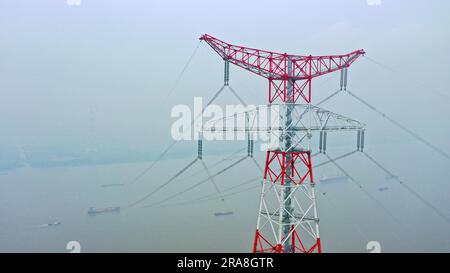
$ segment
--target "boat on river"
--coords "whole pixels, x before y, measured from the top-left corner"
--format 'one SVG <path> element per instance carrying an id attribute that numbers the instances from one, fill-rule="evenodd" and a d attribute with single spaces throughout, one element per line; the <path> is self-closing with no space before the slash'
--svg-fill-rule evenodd
<path id="1" fill-rule="evenodd" d="M 120 211 L 120 207 L 116 206 L 118 207 L 113 207 L 99 208 L 93 207 L 89 208 L 88 213 L 90 215 L 100 214 L 107 213 L 118 212 Z"/>

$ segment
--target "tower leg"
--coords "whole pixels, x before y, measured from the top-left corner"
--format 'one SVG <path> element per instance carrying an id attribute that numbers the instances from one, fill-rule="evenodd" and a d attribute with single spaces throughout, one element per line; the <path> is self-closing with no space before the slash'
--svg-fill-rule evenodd
<path id="1" fill-rule="evenodd" d="M 259 212 L 253 246 L 253 252 L 258 253 L 262 252 L 279 253 L 304 253 L 321 252 L 321 245 L 319 233 L 318 212 L 317 212 L 312 171 L 311 157 L 309 151 L 294 151 L 290 152 L 274 151 L 269 151 L 267 154 L 263 185 L 260 200 Z M 284 196 L 287 192 L 288 196 Z M 288 206 L 285 204 L 289 202 Z"/>

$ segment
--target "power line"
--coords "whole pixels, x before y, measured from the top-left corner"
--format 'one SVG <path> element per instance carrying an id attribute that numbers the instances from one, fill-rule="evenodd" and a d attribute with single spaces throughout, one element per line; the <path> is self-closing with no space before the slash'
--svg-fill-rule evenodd
<path id="1" fill-rule="evenodd" d="M 224 194 L 223 197 L 227 197 L 233 196 L 238 194 L 246 192 L 257 188 L 261 186 L 259 184 L 254 186 L 253 186 L 237 191 L 232 192 L 227 194 Z M 206 199 L 203 201 L 207 201 L 218 200 L 216 199 L 222 198 L 222 196 L 218 196 L 220 197 L 212 197 L 208 199 Z"/>
<path id="2" fill-rule="evenodd" d="M 199 158 L 195 158 L 194 160 L 190 162 L 190 163 L 177 173 L 171 178 L 164 183 L 159 186 L 151 192 L 147 194 L 143 197 L 135 202 L 134 202 L 129 206 L 134 206 L 144 201 L 165 187 L 182 174 L 186 171 L 192 166 L 199 160 Z"/>
<path id="3" fill-rule="evenodd" d="M 323 154 L 342 172 L 342 173 L 348 177 L 348 179 L 358 186 L 359 189 L 364 193 L 375 203 L 384 211 L 394 220 L 399 224 L 403 226 L 403 224 L 394 216 L 390 210 L 385 207 L 382 203 L 366 190 L 365 187 L 354 179 L 351 175 L 336 162 L 329 156 L 327 154 Z"/>
<path id="4" fill-rule="evenodd" d="M 379 110 L 375 107 L 352 92 L 347 90 L 348 94 L 349 94 L 357 100 L 395 125 L 412 136 L 417 140 L 421 142 L 431 149 L 445 157 L 445 158 L 450 159 L 450 155 L 441 150 L 437 147 L 419 135 L 403 125 L 384 113 Z M 366 153 L 362 152 L 365 156 L 377 166 L 389 175 L 413 195 L 427 206 L 448 223 L 450 223 L 450 218 L 434 206 L 427 200 L 414 190 L 406 184 L 391 172 L 372 157 Z M 338 90 L 320 102 L 318 103 L 321 104 L 330 99 L 342 91 Z M 380 66 L 387 68 L 392 71 L 397 72 L 393 69 L 386 66 L 368 57 L 365 57 Z"/>
<path id="5" fill-rule="evenodd" d="M 195 199 L 177 203 L 165 205 L 163 207 L 183 206 L 188 205 L 199 203 L 212 201 L 222 199 L 220 198 L 226 197 L 235 196 L 242 193 L 248 192 L 255 189 L 260 187 L 260 183 L 257 185 L 251 186 L 240 190 L 229 192 L 231 193 L 226 193 L 234 189 L 239 188 L 246 185 L 251 184 L 261 179 L 261 177 L 259 176 L 254 178 L 241 183 L 241 184 L 236 185 L 223 190 L 222 193 L 225 193 L 221 196 L 215 196 L 218 194 L 216 193 L 209 194 Z M 353 223 L 352 226 L 362 239 L 369 241 L 369 237 L 365 234 L 360 226 L 352 221 L 347 221 Z M 327 200 L 334 210 L 338 207 L 337 204 L 330 199 L 327 193 L 319 191 L 322 197 Z"/>
<path id="6" fill-rule="evenodd" d="M 260 187 L 260 184 L 244 188 L 244 189 L 233 191 L 232 190 L 251 184 L 261 179 L 258 175 L 257 177 L 253 178 L 234 186 L 224 189 L 219 196 L 215 193 L 208 194 L 198 198 L 172 204 L 163 205 L 163 207 L 181 206 L 211 201 L 223 199 L 224 197 L 228 197 L 237 195 Z M 369 240 L 367 235 L 363 232 L 361 227 L 357 224 L 353 223 L 352 226 L 362 238 L 367 241 Z M 325 162 L 315 166 L 314 169 L 324 165 L 332 162 L 332 160 L 339 160 L 352 154 L 355 152 L 351 152 L 334 158 Z M 323 192 L 319 190 L 319 192 L 330 204 L 335 210 L 337 206 L 336 203 L 331 200 L 327 193 Z M 312 156 L 318 155 L 317 153 Z"/>
<path id="7" fill-rule="evenodd" d="M 177 142 L 178 141 L 173 141 L 153 162 L 138 175 L 128 184 L 132 185 L 140 179 L 154 167 L 169 151 Z"/>
<path id="8" fill-rule="evenodd" d="M 367 241 L 369 241 L 369 239 L 367 235 L 363 232 L 361 227 L 354 221 L 347 221 L 347 223 L 352 223 L 352 226 L 357 232 L 360 236 L 362 238 Z M 333 209 L 336 209 L 337 207 L 336 203 L 331 200 L 328 196 L 327 193 L 319 191 L 323 197 L 324 198 L 326 199 Z M 344 217 L 348 217 L 348 214 L 344 214 Z M 342 218 L 342 216 L 339 217 Z"/>
<path id="9" fill-rule="evenodd" d="M 224 201 L 224 199 L 222 193 L 216 183 L 213 176 L 211 174 L 208 168 L 203 160 L 201 160 L 201 162 L 208 177 L 211 182 L 219 195 L 220 195 L 222 201 Z"/>
<path id="10" fill-rule="evenodd" d="M 318 106 L 319 106 L 332 98 L 341 92 L 343 90 L 338 90 L 334 92 L 333 93 L 322 100 L 315 105 Z"/>
<path id="11" fill-rule="evenodd" d="M 138 181 L 140 179 L 154 167 L 159 161 L 163 159 L 165 155 L 169 152 L 178 141 L 174 140 L 157 158 L 155 161 L 154 161 L 136 177 L 130 182 L 131 185 Z M 191 123 L 191 127 L 197 119 L 202 116 L 204 111 L 218 96 L 223 90 L 225 86 L 222 86 L 215 94 L 212 98 L 202 110 L 202 112 L 196 117 L 194 119 Z"/>
<path id="12" fill-rule="evenodd" d="M 378 61 L 372 58 L 365 55 L 364 58 L 375 64 L 380 67 L 395 73 L 401 76 L 410 81 L 413 81 L 427 88 L 427 91 L 432 91 L 438 94 L 447 99 L 450 99 L 450 95 L 448 93 L 437 90 L 432 88 L 431 89 L 429 84 L 423 82 L 418 80 L 416 77 L 412 77 L 405 74 L 398 70 Z"/>
<path id="13" fill-rule="evenodd" d="M 179 203 L 176 204 L 194 203 L 199 202 L 208 197 L 212 196 L 217 195 L 217 193 L 213 193 L 202 197 L 187 201 Z M 256 181 L 256 180 L 260 179 L 260 176 L 259 176 L 242 183 L 238 185 L 237 185 L 223 191 L 221 192 L 225 192 L 230 190 L 241 186 L 246 184 L 250 182 Z M 251 158 L 252 160 L 260 171 L 263 172 L 263 170 L 259 165 L 256 160 L 252 157 Z M 196 187 L 201 185 L 202 183 L 203 185 L 204 180 L 203 180 L 198 183 L 194 185 Z M 324 165 L 330 163 L 330 161 L 328 161 L 321 164 L 319 166 Z M 206 200 L 208 201 L 218 199 L 220 198 L 215 197 L 217 198 L 213 198 Z M 320 153 L 316 153 L 312 155 L 310 156 L 313 157 L 314 157 L 318 155 Z M 320 167 L 318 166 L 313 167 L 315 168 Z M 343 158 L 343 156 L 338 157 L 341 158 Z M 227 194 L 227 196 L 230 196 L 230 194 Z M 241 192 L 240 190 L 239 194 Z"/>
<path id="14" fill-rule="evenodd" d="M 165 102 L 175 90 L 177 87 L 184 74 L 189 66 L 192 60 L 196 54 L 201 43 L 201 40 L 197 45 L 187 61 L 184 66 L 176 80 L 174 86 L 169 90 L 163 103 L 162 104 L 166 103 Z M 178 141 L 173 141 L 157 158 L 156 160 L 155 160 L 137 176 L 128 184 L 132 185 L 140 179 L 158 163 L 167 153 L 176 143 Z"/>
<path id="15" fill-rule="evenodd" d="M 238 154 L 247 149 L 247 147 L 243 147 L 245 148 L 240 149 L 235 152 L 234 152 L 228 156 L 218 161 L 217 161 L 211 165 L 210 165 L 209 169 L 214 168 L 218 166 L 224 162 L 228 161 L 236 157 Z M 185 177 L 185 180 L 199 175 L 200 174 L 201 174 L 204 172 L 201 170 L 198 171 L 193 173 L 192 175 Z"/>
<path id="16" fill-rule="evenodd" d="M 399 128 L 406 132 L 417 140 L 444 157 L 448 160 L 450 160 L 450 155 L 440 149 L 428 141 L 400 123 L 384 113 L 379 110 L 375 107 L 353 93 L 347 90 L 346 92 L 373 111 L 377 113 L 390 122 L 395 125 Z"/>
<path id="17" fill-rule="evenodd" d="M 242 191 L 230 193 L 226 193 L 228 192 L 237 188 L 239 188 L 246 185 L 254 183 L 255 181 L 262 180 L 260 176 L 253 178 L 236 185 L 232 186 L 221 191 L 226 194 L 221 196 L 217 196 L 217 193 L 211 193 L 198 198 L 177 203 L 165 205 L 166 206 L 172 206 L 185 205 L 197 203 L 201 202 L 205 202 L 220 199 L 226 196 L 232 196 L 240 193 L 246 191 L 250 190 L 250 188 Z M 254 187 L 251 188 L 252 190 Z"/>
<path id="18" fill-rule="evenodd" d="M 369 103 L 352 92 L 348 90 L 339 90 L 334 92 L 330 95 L 318 103 L 317 106 L 329 100 L 334 97 L 341 92 L 347 93 L 363 104 L 370 109 L 380 115 L 384 118 L 389 121 L 396 126 L 410 135 L 414 138 L 442 156 L 449 160 L 450 160 L 450 155 L 439 148 L 416 133 L 399 122 L 395 120 Z M 377 62 L 369 57 L 365 56 L 368 59 L 376 63 L 381 66 L 385 66 L 382 64 Z M 390 69 L 394 71 L 396 70 Z"/>
<path id="19" fill-rule="evenodd" d="M 400 179 L 380 163 L 377 161 L 371 156 L 365 152 L 362 152 L 366 157 L 378 167 L 386 173 L 393 179 L 397 181 L 403 187 L 423 203 L 429 208 L 435 212 L 438 215 L 445 221 L 450 224 L 450 218 L 447 216 L 441 211 L 433 205 L 416 191 L 406 184 L 405 182 Z"/>
<path id="20" fill-rule="evenodd" d="M 320 163 L 314 166 L 315 168 L 319 168 L 320 167 L 328 164 L 333 162 L 334 161 L 342 159 L 351 155 L 352 155 L 357 152 L 356 150 L 354 151 L 352 151 L 336 157 L 332 159 L 331 158 L 327 161 Z"/>
<path id="21" fill-rule="evenodd" d="M 186 166 L 180 171 L 171 178 L 162 184 L 157 187 L 157 188 L 140 199 L 131 204 L 130 206 L 134 206 L 146 200 L 175 180 L 191 167 L 200 159 L 196 158 Z M 229 156 L 228 157 L 217 162 L 210 167 L 214 167 L 233 157 L 237 154 L 247 148 L 243 148 L 233 153 Z M 199 171 L 188 177 L 187 178 L 193 177 L 203 172 L 204 171 Z M 216 183 L 213 183 L 219 192 L 220 192 L 215 184 Z"/>
<path id="22" fill-rule="evenodd" d="M 263 169 L 257 161 L 252 157 L 251 158 L 252 160 L 256 166 L 260 171 L 262 173 L 264 173 L 264 170 Z"/>
<path id="23" fill-rule="evenodd" d="M 162 200 L 150 205 L 141 207 L 141 208 L 152 207 L 161 204 L 179 196 L 205 183 L 210 180 L 210 177 L 207 178 L 189 187 L 182 191 L 172 195 Z M 240 163 L 245 160 L 249 156 L 245 156 L 223 169 L 211 176 L 213 178 L 227 171 Z"/>
<path id="24" fill-rule="evenodd" d="M 192 53 L 185 64 L 179 75 L 175 81 L 173 86 L 169 91 L 166 96 L 165 100 L 167 100 L 170 96 L 175 90 L 178 86 L 178 85 L 187 69 L 189 66 L 192 60 L 196 54 L 202 42 L 201 40 L 197 45 Z"/>

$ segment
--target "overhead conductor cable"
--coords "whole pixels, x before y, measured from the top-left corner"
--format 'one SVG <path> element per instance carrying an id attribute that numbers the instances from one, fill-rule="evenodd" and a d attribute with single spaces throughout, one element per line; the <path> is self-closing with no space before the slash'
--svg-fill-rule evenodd
<path id="1" fill-rule="evenodd" d="M 247 156 L 244 157 L 231 164 L 225 168 L 201 181 L 189 187 L 182 191 L 172 195 L 162 200 L 152 204 L 145 206 L 141 208 L 152 207 L 161 204 L 179 196 L 209 181 L 210 181 L 211 177 L 216 177 L 234 167 L 249 157 Z"/>
<path id="2" fill-rule="evenodd" d="M 371 156 L 365 152 L 363 152 L 363 156 L 364 155 L 373 163 L 387 174 L 393 179 L 397 181 L 403 187 L 423 203 L 429 208 L 432 210 L 444 220 L 448 223 L 450 223 L 450 218 L 445 214 L 433 205 L 416 191 L 410 187 L 403 181 L 400 179 L 380 163 L 377 161 Z"/>
<path id="3" fill-rule="evenodd" d="M 371 194 L 359 183 L 346 171 L 336 162 L 331 157 L 326 154 L 325 155 L 334 165 L 356 185 L 357 185 L 359 189 L 363 192 L 375 203 L 385 212 L 397 223 L 402 226 L 406 228 L 399 220 L 396 216 L 394 216 L 390 210 L 385 207 L 382 203 Z"/>
<path id="4" fill-rule="evenodd" d="M 447 159 L 450 160 L 450 155 L 440 149 L 439 148 L 428 141 L 400 123 L 389 116 L 382 112 L 366 101 L 359 97 L 353 93 L 347 90 L 348 95 L 349 94 L 357 100 L 372 110 L 380 115 L 387 120 L 413 137 L 417 140 L 436 152 L 438 153 Z"/>

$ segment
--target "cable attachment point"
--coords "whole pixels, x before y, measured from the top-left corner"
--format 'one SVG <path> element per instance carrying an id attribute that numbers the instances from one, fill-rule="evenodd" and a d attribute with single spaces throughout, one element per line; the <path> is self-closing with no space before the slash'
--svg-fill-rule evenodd
<path id="1" fill-rule="evenodd" d="M 365 134 L 365 130 L 362 130 L 361 133 L 361 138 L 360 149 L 362 153 L 364 150 Z"/>
<path id="2" fill-rule="evenodd" d="M 342 70 L 341 68 L 340 85 L 340 90 L 342 91 L 346 91 L 347 89 L 348 72 L 348 68 L 343 68 Z"/>
<path id="3" fill-rule="evenodd" d="M 253 158 L 253 154 L 254 148 L 253 150 L 254 143 L 253 139 L 249 138 L 248 141 L 248 156 L 251 158 Z"/>
<path id="4" fill-rule="evenodd" d="M 358 130 L 357 133 L 357 151 L 363 152 L 364 148 L 364 137 L 365 131 L 363 130 Z"/>
<path id="5" fill-rule="evenodd" d="M 225 61 L 224 66 L 224 86 L 229 86 L 229 63 L 228 59 L 223 60 Z"/>
<path id="6" fill-rule="evenodd" d="M 202 140 L 201 137 L 198 141 L 198 154 L 197 158 L 201 160 L 202 160 Z"/>
<path id="7" fill-rule="evenodd" d="M 325 131 L 320 131 L 319 149 L 319 152 L 325 154 L 326 154 L 326 146 L 327 136 L 327 132 Z"/>

